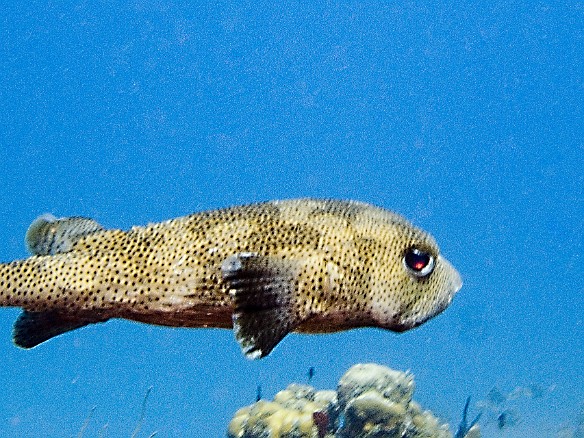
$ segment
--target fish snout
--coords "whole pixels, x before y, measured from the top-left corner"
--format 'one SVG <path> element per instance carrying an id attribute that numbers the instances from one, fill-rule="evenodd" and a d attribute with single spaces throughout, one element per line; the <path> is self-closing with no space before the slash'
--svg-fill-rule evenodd
<path id="1" fill-rule="evenodd" d="M 438 257 L 440 262 L 444 265 L 444 269 L 448 276 L 449 280 L 446 286 L 452 296 L 456 294 L 462 287 L 463 283 L 461 276 L 457 270 L 453 266 L 450 262 L 441 256 Z"/>
<path id="2" fill-rule="evenodd" d="M 462 287 L 463 283 L 462 278 L 460 274 L 449 261 L 441 256 L 438 256 L 438 265 L 442 267 L 443 274 L 442 299 L 439 305 L 439 313 L 449 306 L 453 298 L 459 291 Z"/>

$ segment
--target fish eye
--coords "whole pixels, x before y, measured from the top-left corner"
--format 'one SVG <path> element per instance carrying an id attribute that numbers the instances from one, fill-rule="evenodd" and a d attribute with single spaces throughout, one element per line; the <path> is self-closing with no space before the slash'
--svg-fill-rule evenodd
<path id="1" fill-rule="evenodd" d="M 403 259 L 403 264 L 410 273 L 417 277 L 425 277 L 432 273 L 434 266 L 434 257 L 429 253 L 414 247 L 407 249 Z"/>

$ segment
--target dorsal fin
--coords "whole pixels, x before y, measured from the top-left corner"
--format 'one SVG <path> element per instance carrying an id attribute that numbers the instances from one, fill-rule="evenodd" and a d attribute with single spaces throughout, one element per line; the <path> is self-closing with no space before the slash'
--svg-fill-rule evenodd
<path id="1" fill-rule="evenodd" d="M 68 252 L 77 241 L 84 236 L 105 229 L 95 221 L 91 219 L 82 217 L 58 218 L 50 214 L 44 214 L 32 222 L 26 233 L 25 240 L 26 246 L 30 253 L 34 255 L 50 255 Z"/>

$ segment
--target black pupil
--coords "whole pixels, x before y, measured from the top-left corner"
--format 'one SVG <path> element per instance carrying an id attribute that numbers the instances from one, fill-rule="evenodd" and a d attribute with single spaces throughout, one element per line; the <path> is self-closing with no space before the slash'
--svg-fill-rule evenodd
<path id="1" fill-rule="evenodd" d="M 405 261 L 408 266 L 414 271 L 418 272 L 425 268 L 430 262 L 430 255 L 427 253 L 414 248 L 408 251 L 405 256 Z"/>

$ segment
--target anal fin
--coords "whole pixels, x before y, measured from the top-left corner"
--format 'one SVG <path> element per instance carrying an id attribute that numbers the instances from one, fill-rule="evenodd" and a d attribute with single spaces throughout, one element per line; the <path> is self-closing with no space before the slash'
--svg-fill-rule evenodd
<path id="1" fill-rule="evenodd" d="M 104 321 L 108 319 L 95 319 L 81 318 L 74 316 L 66 316 L 54 311 L 40 312 L 33 312 L 24 310 L 19 316 L 14 325 L 13 332 L 13 342 L 19 347 L 27 349 L 32 348 L 54 337 L 90 324 Z"/>
<path id="2" fill-rule="evenodd" d="M 240 253 L 227 257 L 221 267 L 223 280 L 228 284 L 230 294 L 234 297 L 235 310 L 233 316 L 233 323 L 235 335 L 245 356 L 250 359 L 255 359 L 267 356 L 272 350 L 287 334 L 295 329 L 303 321 L 303 315 L 295 306 L 298 270 L 299 263 L 297 261 L 268 256 L 263 256 L 252 253 Z"/>

